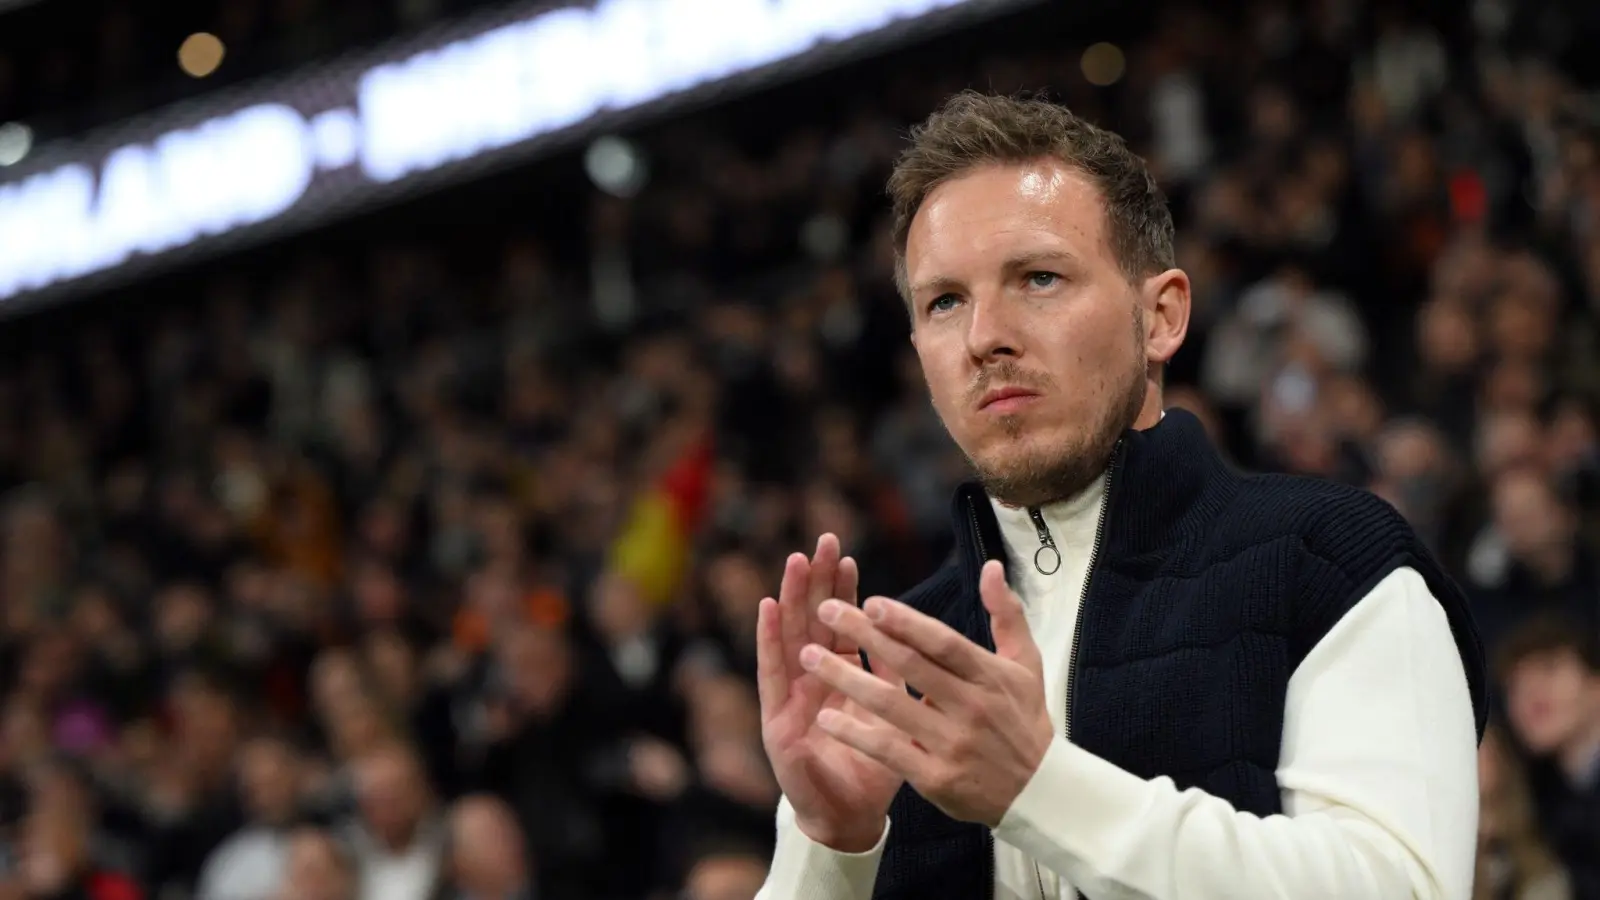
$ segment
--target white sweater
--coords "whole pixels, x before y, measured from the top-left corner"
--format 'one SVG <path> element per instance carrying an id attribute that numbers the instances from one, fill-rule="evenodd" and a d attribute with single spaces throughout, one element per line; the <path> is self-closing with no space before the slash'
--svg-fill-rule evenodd
<path id="1" fill-rule="evenodd" d="M 1415 569 L 1400 568 L 1380 581 L 1307 655 L 1288 684 L 1279 769 L 1284 814 L 1264 818 L 1238 812 L 1226 801 L 1195 789 L 1179 791 L 1168 777 L 1145 781 L 1076 747 L 1058 734 L 1035 775 L 995 830 L 995 900 L 1041 900 L 1073 899 L 1076 888 L 1095 900 L 1279 900 L 1283 898 L 1464 900 L 1471 894 L 1478 810 L 1474 716 L 1464 671 L 1445 613 Z M 1027 511 L 995 506 L 1013 566 L 1009 574 L 1043 655 L 1049 708 L 1063 712 L 1073 633 L 1103 494 L 1102 482 L 1080 496 L 1042 510 L 1063 559 L 1058 571 L 1046 577 L 1031 564 L 1040 539 Z M 778 844 L 770 875 L 757 900 L 869 900 L 884 845 L 862 854 L 842 854 L 809 840 L 797 827 L 786 799 L 777 810 Z"/>

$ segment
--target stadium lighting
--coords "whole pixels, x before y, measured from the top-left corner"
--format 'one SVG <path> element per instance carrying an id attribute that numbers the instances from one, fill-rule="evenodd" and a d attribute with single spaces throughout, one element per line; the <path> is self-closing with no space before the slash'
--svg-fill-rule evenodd
<path id="1" fill-rule="evenodd" d="M 13 122 L 0 125 L 0 167 L 7 167 L 19 163 L 26 158 L 31 149 L 33 136 L 30 128 L 22 123 Z"/>
<path id="2" fill-rule="evenodd" d="M 637 195 L 648 181 L 648 172 L 641 153 L 630 141 L 614 136 L 607 136 L 594 141 L 589 147 L 584 157 L 586 171 L 596 186 L 607 193 L 620 198 L 630 198 Z"/>
<path id="3" fill-rule="evenodd" d="M 1125 71 L 1126 63 L 1124 53 L 1116 44 L 1101 42 L 1091 46 L 1084 51 L 1080 63 L 1082 71 L 1087 81 L 1096 86 L 1104 87 L 1112 85 L 1121 79 Z"/>
<path id="4" fill-rule="evenodd" d="M 426 44 L 379 48 L 269 82 L 141 117 L 78 140 L 33 148 L 33 133 L 12 127 L 0 152 L 27 164 L 0 173 L 0 308 L 13 298 L 121 269 L 125 278 L 155 261 L 245 245 L 300 230 L 358 208 L 480 173 L 571 139 L 602 117 L 643 114 L 658 103 L 689 103 L 797 75 L 826 62 L 880 49 L 917 32 L 914 23 L 993 15 L 1043 0 L 607 0 L 553 8 L 544 0 L 528 0 L 498 16 L 496 24 L 466 22 L 438 31 Z M 644 187 L 648 163 L 632 144 L 597 140 L 586 161 L 599 188 L 623 197 Z M 220 65 L 225 50 L 215 35 L 195 34 L 185 45 L 200 58 L 189 74 L 201 78 Z"/>
<path id="5" fill-rule="evenodd" d="M 220 67 L 225 55 L 225 46 L 219 38 L 211 34 L 202 32 L 190 35 L 181 45 L 178 52 L 179 65 L 184 73 L 194 78 L 205 78 L 212 74 Z"/>

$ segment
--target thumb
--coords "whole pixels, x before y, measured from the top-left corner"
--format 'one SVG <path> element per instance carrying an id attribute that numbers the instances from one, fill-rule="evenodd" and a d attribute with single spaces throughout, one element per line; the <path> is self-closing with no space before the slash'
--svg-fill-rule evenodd
<path id="1" fill-rule="evenodd" d="M 1020 599 L 1009 587 L 1006 581 L 1003 567 L 999 561 L 991 560 L 985 564 L 980 577 L 980 594 L 984 607 L 989 613 L 998 656 L 1023 664 L 1033 671 L 1042 671 L 1041 658 L 1028 626 Z"/>

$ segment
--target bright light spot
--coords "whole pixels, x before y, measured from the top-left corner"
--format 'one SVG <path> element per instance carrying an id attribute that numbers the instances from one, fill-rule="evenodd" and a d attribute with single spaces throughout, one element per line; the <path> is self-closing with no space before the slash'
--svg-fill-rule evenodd
<path id="1" fill-rule="evenodd" d="M 319 166 L 325 169 L 338 169 L 353 164 L 359 155 L 360 127 L 352 110 L 346 109 L 333 109 L 317 115 L 311 123 L 312 144 Z"/>
<path id="2" fill-rule="evenodd" d="M 589 148 L 585 155 L 585 169 L 597 187 L 615 196 L 625 198 L 635 196 L 645 186 L 648 176 L 643 159 L 634 146 L 624 139 L 608 136 L 596 140 Z"/>
<path id="3" fill-rule="evenodd" d="M 187 74 L 195 78 L 204 78 L 214 73 L 222 63 L 225 53 L 225 48 L 221 40 L 213 34 L 201 32 L 189 36 L 179 48 L 178 57 L 180 68 Z"/>
<path id="4" fill-rule="evenodd" d="M 1081 58 L 1081 68 L 1086 80 L 1097 86 L 1109 86 L 1120 80 L 1125 71 L 1126 61 L 1122 50 L 1114 44 L 1103 42 L 1092 45 L 1086 49 Z"/>
<path id="5" fill-rule="evenodd" d="M 0 126 L 0 167 L 7 167 L 21 162 L 31 150 L 33 134 L 30 128 L 20 123 L 12 122 Z"/>

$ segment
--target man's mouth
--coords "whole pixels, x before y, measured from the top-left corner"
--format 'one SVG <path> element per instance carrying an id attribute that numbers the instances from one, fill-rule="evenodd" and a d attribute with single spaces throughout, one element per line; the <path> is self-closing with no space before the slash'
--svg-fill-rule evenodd
<path id="1" fill-rule="evenodd" d="M 1015 412 L 1037 399 L 1039 394 L 1026 388 L 1007 386 L 992 389 L 982 396 L 979 405 L 981 411 L 1004 413 Z"/>

